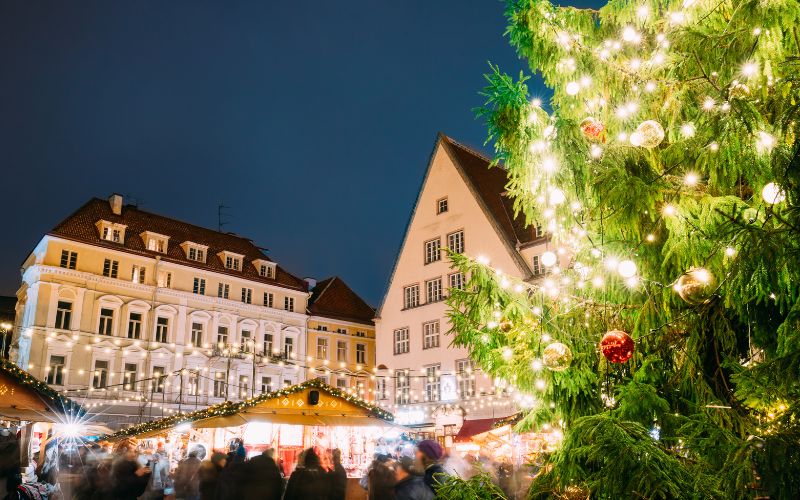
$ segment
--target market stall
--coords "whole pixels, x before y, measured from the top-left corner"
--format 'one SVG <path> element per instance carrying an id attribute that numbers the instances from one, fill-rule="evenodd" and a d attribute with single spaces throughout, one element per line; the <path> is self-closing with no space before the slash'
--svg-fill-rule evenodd
<path id="1" fill-rule="evenodd" d="M 313 447 L 323 450 L 341 449 L 342 462 L 350 478 L 361 478 L 372 459 L 376 450 L 401 433 L 403 428 L 393 423 L 393 416 L 388 412 L 358 397 L 330 386 L 319 379 L 314 379 L 238 403 L 226 402 L 186 414 L 177 415 L 127 428 L 113 435 L 108 439 L 137 438 L 145 449 L 163 444 L 174 460 L 180 459 L 193 446 L 201 445 L 207 450 L 228 451 L 231 442 L 242 442 L 249 456 L 271 449 L 275 451 L 275 457 L 285 474 L 289 475 L 294 468 L 299 454 L 304 449 Z"/>

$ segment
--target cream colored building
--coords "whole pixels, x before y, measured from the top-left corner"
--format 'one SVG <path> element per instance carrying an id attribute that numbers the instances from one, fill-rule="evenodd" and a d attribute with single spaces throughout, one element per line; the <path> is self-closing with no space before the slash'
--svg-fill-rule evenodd
<path id="1" fill-rule="evenodd" d="M 241 399 L 317 376 L 306 364 L 309 320 L 315 329 L 331 316 L 309 317 L 307 308 L 310 295 L 307 282 L 290 274 L 265 255 L 252 241 L 235 235 L 217 232 L 125 205 L 120 195 L 113 195 L 107 200 L 93 198 L 42 238 L 22 265 L 13 351 L 18 365 L 91 408 L 101 421 L 115 427 L 223 401 Z M 372 370 L 374 357 L 374 327 L 344 319 L 336 324 L 353 330 L 352 344 L 363 331 L 369 362 L 362 363 L 364 370 Z M 355 343 L 348 349 L 348 367 L 357 363 Z"/>
<path id="2" fill-rule="evenodd" d="M 463 286 L 463 276 L 451 269 L 443 249 L 448 248 L 474 257 L 483 256 L 503 272 L 528 280 L 543 274 L 539 256 L 546 250 L 547 240 L 536 227 L 526 227 L 522 217 L 514 217 L 512 201 L 504 195 L 506 176 L 501 168 L 489 168 L 490 159 L 441 134 L 435 146 L 402 243 L 376 322 L 376 334 L 379 401 L 394 412 L 400 422 L 417 428 L 423 436 L 435 436 L 448 447 L 466 420 L 480 420 L 504 417 L 517 410 L 513 398 L 494 385 L 494 381 L 473 365 L 465 348 L 451 348 L 445 301 L 449 288 Z"/>

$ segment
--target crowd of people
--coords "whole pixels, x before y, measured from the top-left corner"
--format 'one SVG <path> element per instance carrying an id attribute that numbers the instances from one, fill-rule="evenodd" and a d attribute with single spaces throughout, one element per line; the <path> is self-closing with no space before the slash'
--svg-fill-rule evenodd
<path id="1" fill-rule="evenodd" d="M 155 452 L 141 453 L 134 440 L 120 442 L 112 452 L 95 445 L 83 453 L 84 479 L 71 496 L 76 500 L 96 500 L 112 498 L 118 500 L 221 500 L 225 499 L 294 500 L 344 500 L 347 492 L 347 476 L 339 449 L 327 450 L 309 448 L 301 452 L 294 470 L 286 477 L 281 463 L 276 462 L 272 449 L 247 459 L 244 444 L 239 440 L 233 442 L 228 453 L 213 452 L 206 460 L 206 449 L 196 444 L 172 471 L 167 453 L 160 443 Z M 378 452 L 360 483 L 370 500 L 433 500 L 436 484 L 447 476 L 442 466 L 443 450 L 436 441 L 426 440 L 417 445 L 414 456 Z"/>

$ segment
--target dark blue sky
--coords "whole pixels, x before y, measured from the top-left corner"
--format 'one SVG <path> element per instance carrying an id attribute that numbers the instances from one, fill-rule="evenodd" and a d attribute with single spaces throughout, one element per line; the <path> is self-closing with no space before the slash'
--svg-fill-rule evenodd
<path id="1" fill-rule="evenodd" d="M 215 228 L 218 203 L 230 205 L 227 230 L 252 238 L 293 274 L 322 278 L 337 273 L 372 304 L 378 304 L 438 130 L 472 145 L 482 145 L 486 128 L 473 117 L 488 60 L 515 74 L 524 67 L 504 38 L 503 3 L 494 0 L 306 1 L 124 1 L 36 2 L 17 0 L 0 4 L 0 151 L 2 178 L 3 243 L 0 247 L 0 293 L 12 294 L 19 286 L 19 265 L 43 234 L 90 197 L 121 192 L 145 209 Z"/>

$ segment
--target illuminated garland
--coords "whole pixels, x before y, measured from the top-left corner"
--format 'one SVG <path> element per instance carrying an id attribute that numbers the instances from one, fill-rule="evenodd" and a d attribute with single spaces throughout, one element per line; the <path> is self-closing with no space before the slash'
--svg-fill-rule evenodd
<path id="1" fill-rule="evenodd" d="M 201 420 L 214 417 L 229 416 L 246 410 L 268 400 L 288 396 L 309 389 L 319 389 L 332 396 L 337 397 L 368 411 L 376 417 L 389 422 L 394 421 L 394 416 L 389 412 L 378 406 L 369 403 L 361 398 L 333 387 L 325 383 L 320 379 L 313 379 L 283 389 L 263 394 L 238 403 L 228 401 L 199 410 L 188 413 L 180 413 L 160 419 L 132 426 L 107 436 L 107 440 L 135 436 L 140 434 L 169 429 L 177 425 Z"/>
<path id="2" fill-rule="evenodd" d="M 26 371 L 23 370 L 7 360 L 1 360 L 0 368 L 4 374 L 8 376 L 21 385 L 32 390 L 54 409 L 62 413 L 68 413 L 72 415 L 81 415 L 85 413 L 84 407 L 67 397 L 62 395 L 45 383 L 41 381 Z"/>

